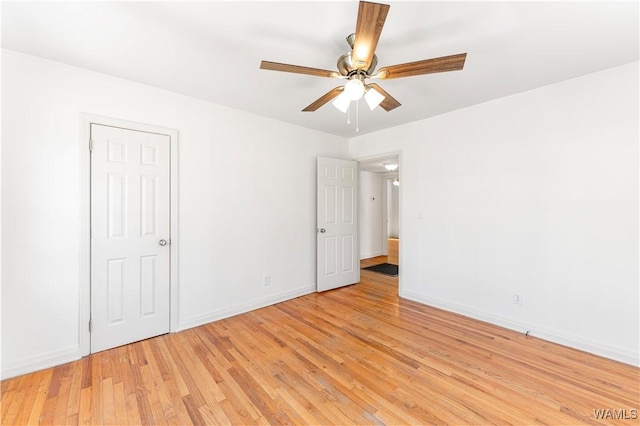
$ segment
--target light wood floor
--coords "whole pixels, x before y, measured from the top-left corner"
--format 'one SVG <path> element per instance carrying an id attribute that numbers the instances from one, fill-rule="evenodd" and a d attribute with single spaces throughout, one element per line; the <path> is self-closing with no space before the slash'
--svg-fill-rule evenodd
<path id="1" fill-rule="evenodd" d="M 639 409 L 639 369 L 398 298 L 396 279 L 363 270 L 361 284 L 320 294 L 313 294 L 187 331 L 151 339 L 89 356 L 79 361 L 2 382 L 2 424 L 271 424 L 595 424 L 593 409 Z M 638 420 L 621 420 L 620 424 L 638 424 Z M 363 264 L 379 263 L 385 259 L 372 259 Z"/>
<path id="2" fill-rule="evenodd" d="M 388 255 L 386 261 L 386 263 L 397 265 L 399 264 L 399 239 L 395 238 L 388 238 Z"/>

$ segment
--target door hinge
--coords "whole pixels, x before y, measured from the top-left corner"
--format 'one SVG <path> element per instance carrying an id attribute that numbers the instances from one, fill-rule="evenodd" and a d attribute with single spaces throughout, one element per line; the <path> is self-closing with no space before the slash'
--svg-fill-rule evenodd
<path id="1" fill-rule="evenodd" d="M 88 329 L 89 327 L 89 332 L 92 332 L 92 320 L 89 321 L 89 325 Z"/>
<path id="2" fill-rule="evenodd" d="M 91 138 L 89 141 L 89 151 L 92 152 L 93 150 L 93 141 Z"/>

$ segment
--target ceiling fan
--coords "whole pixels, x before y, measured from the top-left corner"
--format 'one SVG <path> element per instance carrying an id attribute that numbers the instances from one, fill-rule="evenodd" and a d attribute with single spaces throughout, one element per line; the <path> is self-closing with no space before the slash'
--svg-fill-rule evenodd
<path id="1" fill-rule="evenodd" d="M 336 63 L 338 71 L 334 71 L 267 61 L 261 61 L 260 69 L 294 73 L 331 78 L 338 78 L 348 80 L 344 86 L 335 87 L 302 110 L 306 112 L 315 111 L 330 101 L 342 112 L 346 112 L 351 102 L 356 101 L 364 96 L 371 110 L 379 105 L 386 111 L 390 111 L 402 105 L 376 83 L 367 83 L 365 79 L 393 79 L 433 73 L 461 70 L 465 64 L 466 53 L 383 67 L 376 71 L 378 61 L 375 50 L 389 10 L 389 5 L 360 1 L 355 33 L 349 35 L 346 39 L 352 50 L 341 56 Z"/>

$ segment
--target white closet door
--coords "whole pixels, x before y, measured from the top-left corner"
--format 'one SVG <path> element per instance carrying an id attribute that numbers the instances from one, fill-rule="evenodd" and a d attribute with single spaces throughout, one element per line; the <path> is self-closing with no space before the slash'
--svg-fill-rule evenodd
<path id="1" fill-rule="evenodd" d="M 170 136 L 101 125 L 91 124 L 92 149 L 91 158 L 91 352 L 96 352 L 169 332 L 170 322 L 170 153 Z"/>

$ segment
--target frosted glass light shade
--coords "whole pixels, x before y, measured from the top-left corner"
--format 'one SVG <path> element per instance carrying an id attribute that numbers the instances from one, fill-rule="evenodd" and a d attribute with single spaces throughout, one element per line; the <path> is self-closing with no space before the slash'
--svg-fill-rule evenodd
<path id="1" fill-rule="evenodd" d="M 349 106 L 351 102 L 351 100 L 347 94 L 344 91 L 332 101 L 332 104 L 339 110 L 344 113 L 346 113 Z"/>
<path id="2" fill-rule="evenodd" d="M 385 98 L 386 97 L 374 89 L 370 87 L 364 96 L 365 100 L 369 106 L 370 110 L 374 110 Z"/>
<path id="3" fill-rule="evenodd" d="M 354 79 L 349 81 L 345 84 L 343 93 L 347 95 L 349 99 L 355 101 L 360 99 L 363 95 L 365 91 L 364 85 L 362 81 L 357 79 Z"/>
<path id="4" fill-rule="evenodd" d="M 385 163 L 384 166 L 388 171 L 394 171 L 398 168 L 398 164 L 394 163 Z"/>
<path id="5" fill-rule="evenodd" d="M 393 180 L 392 183 L 394 186 L 398 186 L 400 185 L 399 180 L 398 178 L 397 178 Z"/>

